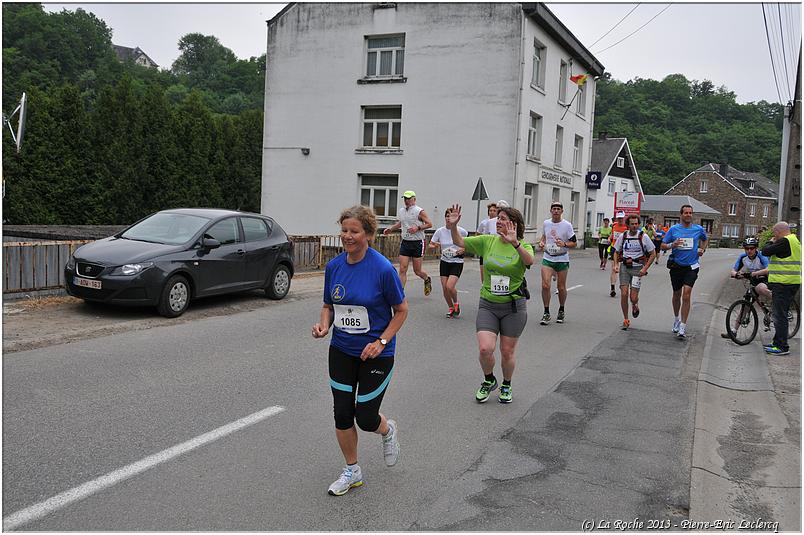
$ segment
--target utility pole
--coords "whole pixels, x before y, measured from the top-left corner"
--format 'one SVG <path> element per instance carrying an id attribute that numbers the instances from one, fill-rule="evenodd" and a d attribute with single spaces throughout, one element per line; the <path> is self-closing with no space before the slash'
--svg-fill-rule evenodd
<path id="1" fill-rule="evenodd" d="M 797 227 L 797 234 L 801 237 L 801 118 L 801 53 L 799 52 L 798 66 L 794 97 L 793 102 L 786 107 L 782 152 L 783 156 L 781 164 L 778 216 L 778 220 L 783 220 Z"/>

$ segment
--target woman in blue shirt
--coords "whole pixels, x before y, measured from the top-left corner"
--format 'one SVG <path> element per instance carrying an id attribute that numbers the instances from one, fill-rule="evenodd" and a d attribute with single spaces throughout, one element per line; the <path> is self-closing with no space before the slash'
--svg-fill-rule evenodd
<path id="1" fill-rule="evenodd" d="M 341 227 L 340 238 L 345 251 L 327 264 L 325 271 L 324 293 L 320 319 L 312 328 L 313 338 L 323 338 L 333 329 L 329 355 L 330 385 L 332 389 L 337 440 L 347 463 L 340 476 L 328 489 L 330 495 L 344 495 L 349 489 L 363 484 L 362 470 L 357 463 L 358 437 L 355 422 L 362 430 L 382 435 L 384 461 L 389 466 L 396 464 L 399 454 L 396 423 L 378 412 L 393 372 L 396 335 L 407 317 L 408 307 L 401 282 L 392 264 L 381 254 L 369 246 L 377 230 L 376 217 L 371 209 L 356 205 L 342 212 L 339 219 Z"/>

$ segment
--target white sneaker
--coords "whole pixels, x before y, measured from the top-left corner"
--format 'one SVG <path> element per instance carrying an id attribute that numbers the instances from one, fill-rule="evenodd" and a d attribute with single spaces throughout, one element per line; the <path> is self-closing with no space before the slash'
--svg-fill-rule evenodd
<path id="1" fill-rule="evenodd" d="M 672 331 L 673 333 L 677 333 L 679 332 L 681 323 L 680 320 L 676 319 L 677 320 L 674 320 Z"/>
<path id="2" fill-rule="evenodd" d="M 362 471 L 359 465 L 357 465 L 353 468 L 345 467 L 338 479 L 329 486 L 328 491 L 329 495 L 340 496 L 348 492 L 351 488 L 363 485 Z"/>
<path id="3" fill-rule="evenodd" d="M 383 453 L 384 459 L 387 466 L 394 466 L 397 462 L 399 457 L 400 449 L 397 436 L 397 426 L 395 420 L 388 420 L 389 431 L 386 435 L 382 437 Z"/>
<path id="4" fill-rule="evenodd" d="M 685 328 L 681 327 L 680 326 L 677 335 L 677 337 L 682 339 L 686 338 L 686 335 Z"/>

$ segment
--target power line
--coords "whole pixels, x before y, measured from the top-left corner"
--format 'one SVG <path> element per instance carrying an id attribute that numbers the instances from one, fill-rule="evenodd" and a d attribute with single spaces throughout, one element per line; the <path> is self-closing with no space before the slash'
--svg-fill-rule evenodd
<path id="1" fill-rule="evenodd" d="M 624 38 L 609 46 L 595 53 L 599 54 L 621 43 L 639 31 L 660 15 L 669 8 L 673 4 L 668 4 L 667 6 L 644 24 L 635 30 Z"/>
<path id="2" fill-rule="evenodd" d="M 772 68 L 774 76 L 774 81 L 777 91 L 777 95 L 779 99 L 779 103 L 783 105 L 781 94 L 777 77 L 776 72 L 770 40 L 770 34 L 768 30 L 768 23 L 767 18 L 765 12 L 765 3 L 761 4 L 766 35 L 771 63 Z"/>
<path id="3" fill-rule="evenodd" d="M 599 38 L 588 47 L 591 48 L 610 33 L 612 31 L 642 4 L 636 4 L 636 6 L 632 9 L 622 18 L 615 25 Z"/>
<path id="4" fill-rule="evenodd" d="M 792 91 L 790 88 L 790 77 L 788 69 L 784 41 L 784 34 L 782 21 L 780 4 L 777 2 L 777 11 L 779 19 L 779 28 L 781 40 L 781 46 L 783 58 L 783 62 L 785 73 L 785 80 L 787 83 L 788 94 L 792 96 Z"/>

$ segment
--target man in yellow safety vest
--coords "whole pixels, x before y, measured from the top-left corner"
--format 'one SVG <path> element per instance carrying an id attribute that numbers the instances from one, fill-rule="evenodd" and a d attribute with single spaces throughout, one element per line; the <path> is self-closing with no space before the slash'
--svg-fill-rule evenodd
<path id="1" fill-rule="evenodd" d="M 762 248 L 762 254 L 769 258 L 769 268 L 768 284 L 773 293 L 772 302 L 775 333 L 772 344 L 764 347 L 767 354 L 782 355 L 789 354 L 788 335 L 788 311 L 790 304 L 801 286 L 801 244 L 796 236 L 791 233 L 789 223 L 781 221 L 773 226 L 773 238 Z"/>

